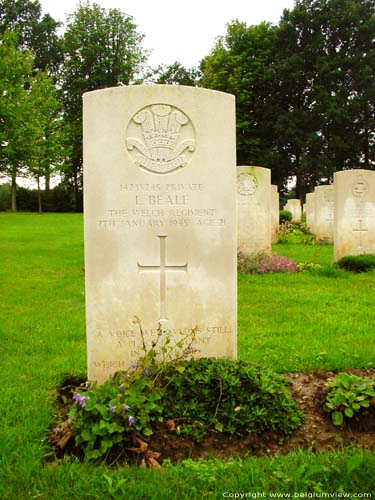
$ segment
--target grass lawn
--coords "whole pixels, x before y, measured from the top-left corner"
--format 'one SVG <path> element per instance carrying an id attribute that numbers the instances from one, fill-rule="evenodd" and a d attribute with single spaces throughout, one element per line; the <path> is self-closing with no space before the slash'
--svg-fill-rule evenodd
<path id="1" fill-rule="evenodd" d="M 2 383 L 0 413 L 0 499 L 101 499 L 105 498 L 148 499 L 175 499 L 234 498 L 235 493 L 248 493 L 247 498 L 271 498 L 271 493 L 343 492 L 359 493 L 375 491 L 375 453 L 353 449 L 320 455 L 298 452 L 285 456 L 239 459 L 223 463 L 216 460 L 201 462 L 186 461 L 175 467 L 167 464 L 161 472 L 128 467 L 111 470 L 104 465 L 93 465 L 68 459 L 56 466 L 46 463 L 45 458 L 51 451 L 45 439 L 46 431 L 54 420 L 56 388 L 67 374 L 83 374 L 86 370 L 84 304 L 83 222 L 81 214 L 14 214 L 0 213 L 0 253 L 1 259 L 0 300 L 0 370 Z M 239 317 L 238 345 L 240 359 L 269 366 L 281 372 L 319 369 L 339 370 L 349 367 L 369 367 L 375 365 L 375 272 L 355 275 L 333 269 L 332 246 L 285 244 L 274 246 L 273 252 L 303 262 L 321 263 L 321 269 L 291 275 L 279 274 L 240 276 L 238 289 Z"/>

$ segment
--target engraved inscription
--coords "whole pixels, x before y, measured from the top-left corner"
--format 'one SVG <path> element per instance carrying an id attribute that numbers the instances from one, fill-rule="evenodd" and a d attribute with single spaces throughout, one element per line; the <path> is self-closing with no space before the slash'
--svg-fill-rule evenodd
<path id="1" fill-rule="evenodd" d="M 154 265 L 142 265 L 138 263 L 138 270 L 140 273 L 145 272 L 158 272 L 160 275 L 160 321 L 167 321 L 166 312 L 166 272 L 179 271 L 187 272 L 187 263 L 183 265 L 166 265 L 166 235 L 158 235 L 160 242 L 160 263 L 158 266 Z"/>
<path id="2" fill-rule="evenodd" d="M 96 336 L 102 337 L 104 341 L 111 339 L 118 347 L 127 351 L 130 356 L 130 361 L 126 362 L 124 360 L 100 359 L 93 361 L 93 366 L 98 369 L 106 370 L 111 369 L 116 370 L 128 370 L 131 362 L 137 362 L 143 350 L 142 344 L 137 331 L 125 328 L 121 329 L 109 329 L 102 329 L 97 331 Z M 233 333 L 233 328 L 229 325 L 216 325 L 210 326 L 187 326 L 171 328 L 162 328 L 162 336 L 171 336 L 176 339 L 179 335 L 184 336 L 189 334 L 193 328 L 196 330 L 196 335 L 193 341 L 198 353 L 203 348 L 221 341 L 221 339 Z M 146 345 L 151 345 L 156 341 L 160 334 L 159 326 L 154 328 L 143 328 L 143 333 Z"/>
<path id="3" fill-rule="evenodd" d="M 217 208 L 199 206 L 200 203 L 204 204 L 206 199 L 200 195 L 205 192 L 205 186 L 200 183 L 170 183 L 166 184 L 152 183 L 148 184 L 128 183 L 122 183 L 119 188 L 124 200 L 124 205 L 117 208 L 108 208 L 105 214 L 97 221 L 99 229 L 112 230 L 130 229 L 139 230 L 146 228 L 166 231 L 171 228 L 187 229 L 193 227 L 215 231 L 225 227 L 226 223 L 225 219 Z M 242 202 L 251 203 L 252 197 L 244 197 Z"/>
<path id="4" fill-rule="evenodd" d="M 241 173 L 238 177 L 237 179 L 238 193 L 243 196 L 250 196 L 254 194 L 258 187 L 258 182 L 256 178 L 253 174 L 247 173 Z"/>
<path id="5" fill-rule="evenodd" d="M 196 146 L 195 131 L 191 121 L 185 113 L 168 104 L 154 104 L 144 108 L 135 114 L 128 125 L 127 132 L 126 145 L 135 165 L 153 173 L 162 174 L 168 173 L 187 166 Z"/>

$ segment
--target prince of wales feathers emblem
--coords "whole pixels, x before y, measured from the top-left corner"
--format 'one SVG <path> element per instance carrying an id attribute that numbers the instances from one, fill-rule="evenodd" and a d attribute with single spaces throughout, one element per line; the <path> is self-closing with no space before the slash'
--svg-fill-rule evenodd
<path id="1" fill-rule="evenodd" d="M 174 171 L 187 165 L 189 157 L 195 148 L 194 130 L 190 127 L 186 127 L 190 121 L 186 115 L 177 109 L 165 104 L 153 105 L 141 110 L 131 120 L 136 124 L 136 128 L 132 127 L 134 133 L 141 138 L 127 137 L 127 149 L 132 152 L 135 164 L 148 170 L 160 174 Z M 190 132 L 190 138 L 181 139 L 181 130 L 185 126 L 185 132 Z"/>

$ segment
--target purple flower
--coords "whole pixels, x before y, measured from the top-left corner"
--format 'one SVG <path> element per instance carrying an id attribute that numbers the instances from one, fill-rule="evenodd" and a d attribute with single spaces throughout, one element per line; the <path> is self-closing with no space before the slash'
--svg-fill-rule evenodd
<path id="1" fill-rule="evenodd" d="M 127 405 L 124 405 L 123 407 L 123 411 L 128 412 L 132 409 Z"/>
<path id="2" fill-rule="evenodd" d="M 135 420 L 133 416 L 129 416 L 128 419 L 128 423 L 129 425 L 133 425 L 135 422 Z"/>
<path id="3" fill-rule="evenodd" d="M 86 403 L 89 399 L 89 397 L 82 396 L 78 393 L 76 393 L 73 397 L 74 400 L 83 408 L 87 407 L 86 406 Z"/>
<path id="4" fill-rule="evenodd" d="M 119 392 L 120 391 L 124 391 L 125 390 L 125 386 L 122 384 L 121 383 L 118 387 Z"/>
<path id="5" fill-rule="evenodd" d="M 137 367 L 137 363 L 135 362 L 134 362 L 132 364 L 131 362 L 131 367 L 134 371 Z"/>
<path id="6" fill-rule="evenodd" d="M 111 404 L 109 404 L 108 407 L 109 410 L 114 413 L 116 411 L 116 407 Z"/>
<path id="7" fill-rule="evenodd" d="M 126 373 L 123 373 L 122 375 L 122 379 L 125 380 L 127 379 L 127 377 Z"/>
<path id="8" fill-rule="evenodd" d="M 146 368 L 143 373 L 147 376 L 149 376 L 151 373 L 150 369 Z"/>

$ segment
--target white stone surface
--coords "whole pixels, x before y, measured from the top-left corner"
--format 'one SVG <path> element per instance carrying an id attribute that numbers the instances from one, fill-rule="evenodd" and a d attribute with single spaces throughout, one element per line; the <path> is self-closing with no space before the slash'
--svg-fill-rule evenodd
<path id="1" fill-rule="evenodd" d="M 334 219 L 334 185 L 323 185 L 315 187 L 314 194 L 314 231 L 318 242 L 327 243 L 333 243 Z"/>
<path id="2" fill-rule="evenodd" d="M 237 166 L 237 193 L 238 215 L 238 248 L 245 253 L 253 254 L 262 252 L 271 253 L 271 174 L 270 169 L 253 166 Z"/>
<path id="3" fill-rule="evenodd" d="M 302 208 L 301 203 L 299 199 L 289 199 L 284 207 L 284 210 L 289 210 L 292 214 L 292 221 L 296 222 L 300 222 L 301 220 L 302 212 Z"/>
<path id="4" fill-rule="evenodd" d="M 236 357 L 236 242 L 235 102 L 233 96 L 219 92 L 189 87 L 154 85 L 113 88 L 91 92 L 84 95 L 84 198 L 87 338 L 89 380 L 103 382 L 118 370 L 126 369 L 143 354 L 139 332 L 133 321 L 135 315 L 140 318 L 149 346 L 156 337 L 158 324 L 177 341 L 194 327 L 199 327 L 196 341 L 197 357 L 216 356 Z"/>
<path id="5" fill-rule="evenodd" d="M 277 243 L 278 238 L 279 224 L 279 199 L 278 186 L 271 184 L 271 243 Z"/>
<path id="6" fill-rule="evenodd" d="M 307 193 L 306 196 L 306 212 L 305 210 L 306 218 L 306 223 L 307 227 L 311 233 L 315 234 L 315 230 L 314 226 L 315 220 L 315 207 L 314 194 L 313 192 L 311 193 Z"/>
<path id="7" fill-rule="evenodd" d="M 337 261 L 343 257 L 348 255 L 375 254 L 375 172 L 363 169 L 355 169 L 336 172 L 334 175 L 335 197 L 334 203 L 335 207 L 334 253 L 334 260 Z"/>

